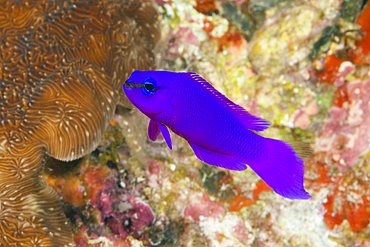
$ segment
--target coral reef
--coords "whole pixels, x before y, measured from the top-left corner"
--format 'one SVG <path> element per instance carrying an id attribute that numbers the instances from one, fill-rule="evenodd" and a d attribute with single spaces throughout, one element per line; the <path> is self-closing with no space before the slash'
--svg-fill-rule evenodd
<path id="1" fill-rule="evenodd" d="M 38 176 L 42 173 L 44 161 L 47 156 L 66 161 L 74 160 L 88 154 L 96 148 L 108 123 L 114 112 L 122 83 L 132 70 L 153 68 L 153 56 L 151 50 L 159 36 L 156 11 L 151 1 L 16 1 L 1 1 L 0 13 L 0 80 L 0 215 L 0 246 L 26 245 L 41 246 L 61 246 L 74 245 L 71 231 L 62 209 L 59 198 L 53 189 L 40 183 Z M 69 196 L 78 202 L 82 188 L 77 187 L 77 198 Z M 72 185 L 79 184 L 77 180 Z"/>
<path id="2" fill-rule="evenodd" d="M 99 146 L 93 153 L 63 172 L 51 164 L 44 177 L 64 199 L 64 208 L 72 227 L 76 243 L 81 246 L 346 246 L 366 246 L 370 245 L 369 206 L 369 133 L 367 129 L 369 110 L 369 57 L 366 44 L 370 6 L 365 5 L 361 13 L 359 4 L 348 1 L 237 1 L 193 1 L 183 0 L 157 1 L 161 15 L 162 39 L 157 49 L 157 68 L 175 71 L 193 71 L 200 74 L 231 99 L 255 115 L 271 120 L 273 125 L 264 135 L 289 141 L 305 141 L 312 144 L 315 154 L 306 158 L 305 186 L 314 197 L 309 201 L 290 201 L 278 196 L 249 169 L 243 172 L 230 171 L 206 165 L 197 159 L 186 142 L 176 135 L 172 136 L 173 151 L 168 149 L 163 138 L 152 143 L 147 136 L 148 119 L 138 111 L 118 107 Z"/>
<path id="3" fill-rule="evenodd" d="M 1 229 L 20 229 L 28 224 L 37 228 L 55 214 L 65 213 L 60 222 L 68 221 L 70 228 L 64 227 L 66 243 L 82 246 L 354 246 L 370 246 L 369 129 L 369 32 L 369 3 L 362 6 L 361 1 L 336 0 L 284 1 L 222 1 L 157 0 L 162 38 L 155 52 L 157 69 L 197 72 L 228 97 L 255 115 L 270 120 L 273 124 L 264 135 L 296 143 L 303 141 L 310 143 L 316 152 L 305 159 L 305 187 L 314 197 L 307 201 L 291 201 L 278 196 L 252 171 L 236 172 L 206 165 L 197 159 L 186 142 L 176 135 L 172 136 L 173 150 L 168 149 L 162 137 L 153 143 L 147 136 L 148 119 L 138 111 L 118 106 L 114 115 L 115 104 L 123 98 L 115 91 L 133 68 L 147 69 L 153 65 L 152 46 L 160 36 L 156 28 L 156 21 L 152 4 L 134 5 L 139 1 L 121 1 L 89 2 L 89 8 L 77 2 L 42 6 L 46 15 L 30 3 L 27 10 L 10 6 L 7 22 L 14 23 L 12 28 L 1 25 L 1 78 L 0 108 L 7 110 L 0 113 L 0 161 L 2 174 L 1 190 L 1 208 Z M 73 130 L 73 122 L 94 117 L 86 113 L 99 115 L 98 120 L 90 121 L 95 129 L 88 132 L 90 139 L 81 139 L 87 143 L 79 143 L 67 140 L 65 126 L 77 138 L 80 132 Z M 29 220 L 25 217 L 6 224 L 17 212 L 8 210 L 13 198 L 27 202 L 21 213 L 38 216 Z M 29 231 L 13 231 L 0 240 L 1 245 L 38 232 L 31 227 Z M 53 196 L 53 211 L 41 211 L 47 201 L 36 196 L 42 188 Z M 27 239 L 23 241 L 55 241 L 43 245 L 57 245 L 63 240 L 46 234 L 43 239 Z M 76 32 L 63 36 L 64 25 L 74 25 Z M 36 119 L 40 124 L 38 128 L 16 130 L 16 126 L 34 126 Z M 95 56 L 87 50 L 91 42 L 98 45 Z M 49 159 L 41 173 L 45 154 L 65 161 Z M 113 98 L 103 95 L 108 88 L 114 91 Z M 91 153 L 77 161 L 63 162 L 70 159 Z M 56 51 L 57 57 L 39 55 Z M 73 114 L 61 122 L 62 113 Z M 63 142 L 68 142 L 69 150 L 63 151 Z M 31 197 L 21 197 L 28 188 Z M 60 93 L 53 89 L 55 84 L 60 85 Z M 47 131 L 46 124 L 54 128 L 55 132 Z M 82 154 L 78 145 L 86 145 Z M 58 96 L 60 103 L 49 100 Z M 9 183 L 9 177 L 16 179 L 14 184 Z M 96 138 L 92 140 L 94 130 L 98 131 Z M 109 105 L 111 112 L 102 111 Z M 39 16 L 28 21 L 27 16 Z M 43 99 L 48 103 L 41 109 Z M 43 220 L 35 222 L 41 214 Z M 41 46 L 44 39 L 48 46 Z M 90 87 L 100 88 L 91 92 Z M 39 36 L 36 30 L 44 30 Z M 73 88 L 73 82 L 81 88 Z M 11 67 L 11 62 L 20 67 Z M 58 141 L 62 136 L 62 146 Z"/>

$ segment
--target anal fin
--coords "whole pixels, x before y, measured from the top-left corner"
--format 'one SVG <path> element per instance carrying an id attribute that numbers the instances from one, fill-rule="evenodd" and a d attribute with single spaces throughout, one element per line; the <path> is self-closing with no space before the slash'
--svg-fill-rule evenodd
<path id="1" fill-rule="evenodd" d="M 192 143 L 189 143 L 197 157 L 201 160 L 210 165 L 216 166 L 231 170 L 239 170 L 237 171 L 245 170 L 247 167 L 244 161 L 232 156 L 215 152 L 204 148 Z"/>

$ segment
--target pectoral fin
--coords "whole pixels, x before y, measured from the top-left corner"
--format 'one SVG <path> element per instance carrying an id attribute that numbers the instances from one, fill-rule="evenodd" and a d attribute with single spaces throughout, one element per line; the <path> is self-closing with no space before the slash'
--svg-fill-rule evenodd
<path id="1" fill-rule="evenodd" d="M 210 165 L 216 166 L 231 170 L 240 170 L 238 171 L 244 170 L 247 168 L 244 162 L 241 160 L 235 157 L 228 155 L 219 153 L 212 151 L 191 143 L 189 143 L 197 157 L 201 160 Z"/>
<path id="2" fill-rule="evenodd" d="M 161 131 L 164 138 L 169 148 L 172 150 L 172 146 L 170 133 L 169 132 L 166 126 L 165 126 L 160 123 L 159 122 L 158 126 L 160 130 Z"/>
<path id="3" fill-rule="evenodd" d="M 162 125 L 162 124 L 152 120 L 151 119 L 149 125 L 148 130 L 148 134 L 149 138 L 153 141 L 155 141 L 161 132 L 169 148 L 172 150 L 171 136 L 166 126 Z"/>
<path id="4" fill-rule="evenodd" d="M 152 120 L 151 119 L 148 127 L 148 135 L 150 139 L 150 140 L 155 141 L 159 135 L 160 133 L 160 129 L 157 123 L 158 122 L 156 122 Z"/>

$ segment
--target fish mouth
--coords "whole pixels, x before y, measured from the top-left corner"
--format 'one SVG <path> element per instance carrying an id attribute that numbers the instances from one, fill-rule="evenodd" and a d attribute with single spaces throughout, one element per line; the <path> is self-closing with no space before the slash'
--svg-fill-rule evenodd
<path id="1" fill-rule="evenodd" d="M 132 89 L 133 87 L 132 82 L 131 82 L 128 80 L 126 80 L 124 84 L 126 89 Z"/>

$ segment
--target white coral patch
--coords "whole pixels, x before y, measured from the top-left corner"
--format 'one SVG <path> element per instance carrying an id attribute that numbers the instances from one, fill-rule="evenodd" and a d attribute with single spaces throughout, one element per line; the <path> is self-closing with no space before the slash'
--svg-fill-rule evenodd
<path id="1" fill-rule="evenodd" d="M 323 220 L 323 216 L 325 212 L 325 208 L 323 206 L 323 202 L 326 198 L 329 191 L 328 189 L 322 189 L 315 197 L 309 200 L 295 201 L 289 205 L 284 205 L 280 210 L 277 216 L 277 220 L 278 224 L 275 226 L 280 228 L 279 231 L 286 236 L 286 239 L 290 239 L 294 238 L 294 244 L 297 246 L 322 246 L 331 247 L 338 246 L 336 242 L 329 239 L 331 232 L 325 224 Z"/>

